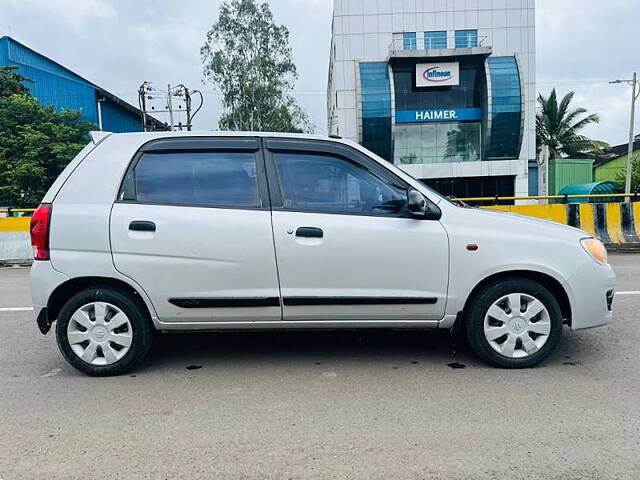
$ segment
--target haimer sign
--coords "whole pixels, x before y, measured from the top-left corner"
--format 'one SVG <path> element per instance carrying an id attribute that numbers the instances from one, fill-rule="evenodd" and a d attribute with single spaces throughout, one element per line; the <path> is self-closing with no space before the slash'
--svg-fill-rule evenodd
<path id="1" fill-rule="evenodd" d="M 412 123 L 435 122 L 446 122 L 459 121 L 480 120 L 482 117 L 482 110 L 479 108 L 463 108 L 459 109 L 438 109 L 416 110 L 402 110 L 396 111 L 396 123 Z"/>
<path id="2" fill-rule="evenodd" d="M 459 84 L 459 62 L 445 62 L 442 63 L 416 64 L 416 87 L 453 86 Z"/>

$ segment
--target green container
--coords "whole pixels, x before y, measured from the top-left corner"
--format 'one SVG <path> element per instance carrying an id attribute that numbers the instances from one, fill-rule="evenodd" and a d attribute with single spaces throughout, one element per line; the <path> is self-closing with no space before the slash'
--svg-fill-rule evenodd
<path id="1" fill-rule="evenodd" d="M 548 187 L 548 195 L 556 195 L 565 187 L 569 185 L 578 184 L 589 183 L 593 182 L 593 159 L 571 159 L 560 158 L 549 160 Z"/>

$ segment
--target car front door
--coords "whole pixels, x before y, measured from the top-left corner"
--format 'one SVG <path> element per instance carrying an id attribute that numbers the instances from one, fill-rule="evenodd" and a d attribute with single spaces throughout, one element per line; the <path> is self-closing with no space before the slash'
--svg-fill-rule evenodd
<path id="1" fill-rule="evenodd" d="M 443 317 L 448 283 L 448 237 L 439 221 L 419 219 L 412 216 L 407 210 L 407 184 L 381 165 L 351 147 L 332 142 L 278 139 L 266 139 L 269 186 L 273 208 L 272 219 L 283 307 L 283 320 L 340 321 L 436 320 Z"/>
<path id="2" fill-rule="evenodd" d="M 183 137 L 158 140 L 147 144 L 133 160 L 111 214 L 111 236 L 113 260 L 116 268 L 139 284 L 149 296 L 161 321 L 187 323 L 234 321 L 281 321 L 281 310 L 270 213 L 263 158 L 258 138 Z"/>

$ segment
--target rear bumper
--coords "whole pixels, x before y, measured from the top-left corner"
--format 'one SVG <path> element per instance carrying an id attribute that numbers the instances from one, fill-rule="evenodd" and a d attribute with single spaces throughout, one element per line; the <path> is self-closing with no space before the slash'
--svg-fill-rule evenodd
<path id="1" fill-rule="evenodd" d="M 34 261 L 31 268 L 30 275 L 30 285 L 35 317 L 40 330 L 44 335 L 50 330 L 51 324 L 55 319 L 50 319 L 48 315 L 48 309 L 49 299 L 54 290 L 61 284 L 66 281 L 68 277 L 54 269 L 50 261 Z"/>
<path id="2" fill-rule="evenodd" d="M 615 291 L 615 275 L 610 265 L 601 265 L 593 260 L 589 260 L 570 278 L 568 282 L 572 289 L 570 296 L 572 309 L 571 328 L 576 330 L 601 326 L 610 322 L 613 316 L 612 311 L 613 296 Z"/>

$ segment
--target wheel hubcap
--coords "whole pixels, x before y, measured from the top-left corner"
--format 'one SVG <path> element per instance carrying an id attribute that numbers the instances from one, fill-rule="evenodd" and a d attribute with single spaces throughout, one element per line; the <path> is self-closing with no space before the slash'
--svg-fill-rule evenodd
<path id="1" fill-rule="evenodd" d="M 67 328 L 67 338 L 73 352 L 82 360 L 93 365 L 107 365 L 115 363 L 125 356 L 131 346 L 133 335 L 132 327 L 129 319 L 123 311 L 114 305 L 106 302 L 92 302 L 81 307 L 73 313 Z"/>
<path id="2" fill-rule="evenodd" d="M 498 353 L 509 358 L 523 358 L 538 352 L 548 340 L 551 330 L 551 320 L 547 309 L 541 301 L 530 295 L 522 293 L 514 293 L 502 297 L 492 304 L 484 318 L 484 334 L 490 346 Z"/>

